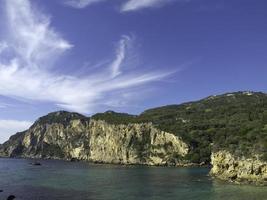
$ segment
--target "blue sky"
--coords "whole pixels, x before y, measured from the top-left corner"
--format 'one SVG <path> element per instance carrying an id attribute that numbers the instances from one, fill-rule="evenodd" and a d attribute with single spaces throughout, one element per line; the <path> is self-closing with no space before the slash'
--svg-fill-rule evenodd
<path id="1" fill-rule="evenodd" d="M 175 104 L 199 99 L 210 95 L 242 90 L 267 91 L 266 79 L 267 71 L 266 65 L 267 61 L 267 0 L 44 0 L 0 0 L 0 143 L 7 139 L 10 134 L 26 128 L 37 118 L 49 112 L 60 110 L 76 111 L 89 115 L 107 110 L 112 110 L 137 114 L 148 108 L 169 104 Z"/>

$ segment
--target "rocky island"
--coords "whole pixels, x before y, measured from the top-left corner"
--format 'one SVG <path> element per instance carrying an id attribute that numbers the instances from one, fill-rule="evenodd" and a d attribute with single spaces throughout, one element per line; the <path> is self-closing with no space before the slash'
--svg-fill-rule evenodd
<path id="1" fill-rule="evenodd" d="M 267 94 L 258 92 L 235 92 L 206 98 L 199 101 L 186 103 L 179 105 L 171 105 L 147 110 L 139 115 L 132 115 L 124 113 L 118 113 L 111 111 L 96 114 L 91 117 L 87 117 L 80 114 L 61 111 L 52 113 L 40 118 L 27 130 L 11 136 L 9 140 L 0 146 L 0 157 L 7 157 L 36 158 L 50 159 L 81 160 L 104 163 L 156 165 L 171 166 L 212 165 L 210 174 L 215 177 L 224 180 L 239 183 L 250 183 L 262 185 L 267 185 Z"/>

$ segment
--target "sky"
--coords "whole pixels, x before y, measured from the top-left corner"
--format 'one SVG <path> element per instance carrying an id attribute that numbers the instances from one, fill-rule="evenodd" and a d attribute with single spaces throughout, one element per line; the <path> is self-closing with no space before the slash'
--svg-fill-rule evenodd
<path id="1" fill-rule="evenodd" d="M 8 137 L 16 132 L 26 129 L 39 117 L 53 111 L 62 110 L 77 112 L 90 116 L 95 113 L 109 110 L 138 114 L 146 109 L 164 105 L 181 103 L 200 99 L 212 95 L 236 91 L 258 91 L 267 92 L 266 76 L 267 72 L 267 0 L 261 0 L 0 0 L 0 143 L 4 142 Z"/>

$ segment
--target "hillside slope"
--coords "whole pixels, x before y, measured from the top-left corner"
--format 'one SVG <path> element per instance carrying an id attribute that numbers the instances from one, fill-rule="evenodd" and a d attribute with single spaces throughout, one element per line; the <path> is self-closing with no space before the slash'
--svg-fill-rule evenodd
<path id="1" fill-rule="evenodd" d="M 210 174 L 225 180 L 255 182 L 262 184 L 267 183 L 267 95 L 259 92 L 237 92 L 205 98 L 199 101 L 186 103 L 179 105 L 172 105 L 146 110 L 138 116 L 110 111 L 99 113 L 89 118 L 77 113 L 60 112 L 52 113 L 37 120 L 29 130 L 16 134 L 0 147 L 0 155 L 12 157 L 34 157 L 43 158 L 78 159 L 99 162 L 130 164 L 169 165 L 186 165 L 190 163 L 199 163 L 214 164 Z"/>
<path id="2" fill-rule="evenodd" d="M 92 118 L 106 121 L 113 124 L 130 123 L 152 122 L 154 126 L 162 130 L 173 133 L 180 137 L 190 145 L 191 150 L 187 158 L 193 162 L 210 162 L 211 151 L 217 151 L 221 149 L 225 149 L 238 156 L 251 156 L 255 154 L 260 155 L 262 160 L 267 160 L 267 95 L 259 92 L 238 92 L 236 93 L 228 93 L 223 95 L 211 96 L 199 101 L 186 103 L 179 105 L 171 105 L 148 110 L 137 116 L 133 116 L 127 115 L 127 121 L 124 114 L 110 112 L 94 115 Z"/>

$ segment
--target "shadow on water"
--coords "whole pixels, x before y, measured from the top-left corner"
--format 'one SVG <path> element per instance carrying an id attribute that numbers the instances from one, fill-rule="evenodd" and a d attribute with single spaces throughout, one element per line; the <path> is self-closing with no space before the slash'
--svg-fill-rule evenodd
<path id="1" fill-rule="evenodd" d="M 8 159 L 0 159 L 0 189 L 4 190 L 0 195 L 0 199 L 4 199 L 7 195 L 12 194 L 16 195 L 16 199 L 27 200 L 36 200 L 34 199 L 45 200 L 49 199 L 66 200 L 96 200 L 100 199 L 113 200 L 125 199 L 130 200 L 142 199 L 153 200 L 173 199 L 178 200 L 182 199 L 211 200 L 249 200 L 253 199 L 262 200 L 267 200 L 267 189 L 264 187 L 242 186 L 232 185 L 214 181 L 208 176 L 209 169 L 203 168 L 178 168 L 156 167 L 134 166 L 103 165 L 84 163 L 85 162 L 73 163 L 69 162 L 48 160 L 42 162 L 42 166 L 35 166 L 29 165 L 30 160 Z"/>

